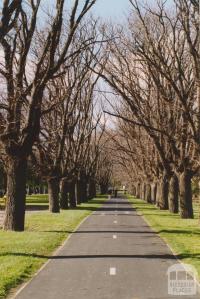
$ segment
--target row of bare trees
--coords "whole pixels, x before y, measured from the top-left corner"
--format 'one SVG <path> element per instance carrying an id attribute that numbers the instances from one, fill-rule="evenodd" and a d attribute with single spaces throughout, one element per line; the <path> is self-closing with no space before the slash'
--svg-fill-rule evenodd
<path id="1" fill-rule="evenodd" d="M 173 213 L 180 211 L 181 218 L 193 218 L 192 192 L 191 185 L 192 178 L 199 173 L 200 141 L 200 24 L 199 5 L 198 1 L 181 0 L 167 1 L 158 1 L 155 7 L 141 5 L 141 1 L 131 0 L 132 12 L 125 27 L 120 26 L 106 30 L 109 36 L 115 35 L 115 39 L 110 39 L 105 48 L 106 58 L 104 65 L 103 77 L 113 90 L 114 98 L 109 100 L 113 107 L 108 113 L 118 118 L 117 136 L 113 137 L 115 146 L 118 150 L 116 155 L 120 165 L 123 165 L 124 171 L 132 182 L 135 195 L 145 199 L 149 202 L 155 203 L 162 209 L 168 209 Z"/>
<path id="2" fill-rule="evenodd" d="M 102 116 L 99 112 L 99 105 L 96 100 L 96 91 L 99 75 L 95 75 L 93 71 L 96 67 L 99 58 L 102 41 L 98 34 L 96 20 L 86 17 L 97 0 L 74 0 L 72 6 L 64 0 L 56 0 L 53 7 L 49 8 L 45 1 L 39 0 L 22 1 L 12 0 L 5 0 L 2 5 L 2 10 L 0 28 L 0 86 L 1 90 L 0 103 L 0 156 L 7 176 L 6 213 L 4 225 L 5 230 L 24 231 L 26 187 L 27 179 L 27 164 L 31 167 L 37 175 L 48 183 L 50 207 L 51 212 L 59 212 L 61 208 L 75 207 L 79 203 L 95 196 L 97 176 L 101 181 L 99 161 L 102 154 L 103 144 L 103 136 L 105 124 L 102 125 Z"/>
<path id="3" fill-rule="evenodd" d="M 103 193 L 107 191 L 113 171 L 113 154 L 134 186 L 135 193 L 149 202 L 154 202 L 162 209 L 169 209 L 174 213 L 180 212 L 181 218 L 193 218 L 191 180 L 199 171 L 200 118 L 200 22 L 198 1 L 180 0 L 158 2 L 153 8 L 142 5 L 141 1 L 131 0 L 132 12 L 125 26 L 98 26 L 98 22 L 91 17 L 87 18 L 88 13 L 95 4 L 96 0 L 74 0 L 71 8 L 65 0 L 57 0 L 51 11 L 42 0 L 18 1 L 4 0 L 2 10 L 0 28 L 0 85 L 1 89 L 0 106 L 0 155 L 7 177 L 7 201 L 4 228 L 19 231 L 24 229 L 27 165 L 31 165 L 37 175 L 48 183 L 51 212 L 59 212 L 60 208 L 74 207 L 78 203 L 94 196 L 96 181 L 100 184 Z M 112 95 L 112 110 L 108 113 L 118 118 L 117 131 L 105 135 L 105 120 L 99 111 L 100 106 L 97 93 L 99 78 L 102 86 L 102 77 L 112 90 L 107 93 Z M 114 142 L 114 151 L 110 152 L 105 146 L 109 138 Z"/>

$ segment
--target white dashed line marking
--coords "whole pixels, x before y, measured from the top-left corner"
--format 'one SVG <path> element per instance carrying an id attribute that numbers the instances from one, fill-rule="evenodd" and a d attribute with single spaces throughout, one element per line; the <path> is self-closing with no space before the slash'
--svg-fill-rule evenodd
<path id="1" fill-rule="evenodd" d="M 117 221 L 115 219 L 114 224 L 117 224 Z"/>
<path id="2" fill-rule="evenodd" d="M 113 235 L 113 239 L 117 239 L 117 235 Z"/>
<path id="3" fill-rule="evenodd" d="M 110 275 L 116 275 L 116 268 L 110 268 Z"/>

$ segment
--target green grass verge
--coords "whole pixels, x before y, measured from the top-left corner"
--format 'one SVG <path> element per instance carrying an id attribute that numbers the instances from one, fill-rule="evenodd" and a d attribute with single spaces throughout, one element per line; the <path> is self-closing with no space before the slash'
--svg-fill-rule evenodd
<path id="1" fill-rule="evenodd" d="M 199 208 L 198 205 L 194 205 L 195 211 L 195 219 L 180 219 L 180 216 L 172 214 L 167 211 L 160 210 L 153 205 L 147 203 L 139 199 L 137 199 L 131 196 L 128 196 L 129 201 L 133 204 L 133 206 L 144 218 L 148 223 L 169 245 L 172 249 L 177 255 L 179 259 L 183 261 L 184 263 L 188 263 L 194 266 L 198 272 L 200 278 L 200 227 L 198 217 L 198 212 Z"/>
<path id="2" fill-rule="evenodd" d="M 26 205 L 47 205 L 49 204 L 48 199 L 48 194 L 39 194 L 37 195 L 38 194 L 34 195 L 28 196 L 26 198 Z"/>
<path id="3" fill-rule="evenodd" d="M 97 209 L 105 201 L 106 197 L 103 197 L 94 199 L 88 203 L 85 203 L 72 210 L 63 211 L 59 214 L 51 214 L 47 211 L 26 215 L 26 230 L 23 232 L 7 232 L 0 230 L 0 274 L 1 272 L 0 281 L 0 298 L 5 298 L 11 288 L 15 287 L 29 278 L 36 272 L 54 251 L 59 246 L 84 218 Z M 37 200 L 36 195 L 34 200 Z M 41 200 L 40 195 L 38 200 Z"/>
<path id="4" fill-rule="evenodd" d="M 27 196 L 26 199 L 26 205 L 29 206 L 36 206 L 34 205 L 40 206 L 38 205 L 48 206 L 48 194 L 32 194 L 34 195 Z M 0 198 L 0 207 L 3 209 L 5 206 L 5 200 L 4 198 Z"/>

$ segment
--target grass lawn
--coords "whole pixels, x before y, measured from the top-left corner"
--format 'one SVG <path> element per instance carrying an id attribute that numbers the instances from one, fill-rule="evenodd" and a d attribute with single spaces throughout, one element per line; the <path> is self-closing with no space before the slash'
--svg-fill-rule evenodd
<path id="1" fill-rule="evenodd" d="M 26 197 L 26 205 L 47 205 L 49 204 L 48 199 L 48 194 L 38 194 L 34 195 L 31 195 Z"/>
<path id="2" fill-rule="evenodd" d="M 33 206 L 37 205 L 37 206 L 41 205 L 44 206 L 48 206 L 48 194 L 32 194 L 34 195 L 27 196 L 26 199 L 26 205 L 29 206 Z M 3 209 L 5 206 L 5 200 L 2 198 L 0 198 L 0 207 Z"/>
<path id="3" fill-rule="evenodd" d="M 153 205 L 147 203 L 139 199 L 137 199 L 129 195 L 128 198 L 133 205 L 133 206 L 145 219 L 156 232 L 169 244 L 173 251 L 177 254 L 179 259 L 184 263 L 188 263 L 194 266 L 197 270 L 200 278 L 200 224 L 198 219 L 199 209 L 198 205 L 194 205 L 195 211 L 195 219 L 180 219 L 179 215 L 170 214 L 168 211 L 162 211 L 158 209 Z"/>
<path id="4" fill-rule="evenodd" d="M 15 287 L 32 276 L 34 272 L 40 268 L 43 263 L 47 261 L 49 255 L 51 255 L 58 246 L 62 244 L 67 237 L 85 217 L 101 206 L 101 204 L 105 201 L 106 196 L 102 197 L 99 197 L 72 210 L 63 211 L 59 214 L 51 214 L 47 211 L 36 213 L 26 215 L 26 228 L 25 232 L 5 232 L 0 229 L 0 274 L 1 272 L 0 281 L 0 298 L 5 298 L 11 288 Z M 28 204 L 43 204 L 47 203 L 47 197 L 43 195 L 38 196 L 32 196 L 27 198 Z"/>

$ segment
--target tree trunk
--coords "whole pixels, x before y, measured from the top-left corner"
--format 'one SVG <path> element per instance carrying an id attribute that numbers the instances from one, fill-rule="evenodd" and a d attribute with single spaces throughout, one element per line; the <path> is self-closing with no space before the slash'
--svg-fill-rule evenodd
<path id="1" fill-rule="evenodd" d="M 4 230 L 20 231 L 24 231 L 25 213 L 26 188 L 27 163 L 27 158 L 10 158 L 7 165 L 7 192 L 6 196 L 7 198 L 6 203 L 6 207 L 4 225 Z"/>
<path id="2" fill-rule="evenodd" d="M 157 190 L 157 183 L 153 183 L 151 186 L 151 195 L 152 203 L 155 204 L 156 204 Z"/>
<path id="3" fill-rule="evenodd" d="M 34 194 L 38 194 L 38 189 L 35 185 L 34 190 Z"/>
<path id="4" fill-rule="evenodd" d="M 88 196 L 90 200 L 96 197 L 96 183 L 94 179 L 90 179 L 89 184 L 89 196 Z"/>
<path id="5" fill-rule="evenodd" d="M 76 208 L 76 197 L 75 186 L 75 182 L 73 181 L 72 180 L 69 184 L 69 200 L 70 208 Z"/>
<path id="6" fill-rule="evenodd" d="M 137 185 L 134 185 L 134 183 L 131 187 L 131 193 L 135 198 L 136 194 L 136 191 Z"/>
<path id="7" fill-rule="evenodd" d="M 102 195 L 107 194 L 108 190 L 108 184 L 106 184 L 102 183 L 104 184 L 100 184 L 100 191 Z"/>
<path id="8" fill-rule="evenodd" d="M 142 199 L 145 200 L 146 184 L 144 182 L 142 185 Z"/>
<path id="9" fill-rule="evenodd" d="M 87 180 L 82 177 L 80 177 L 82 178 L 77 181 L 77 187 L 76 191 L 77 197 L 77 201 L 78 203 L 87 202 L 88 195 L 87 192 Z"/>
<path id="10" fill-rule="evenodd" d="M 48 185 L 49 203 L 49 211 L 53 213 L 58 213 L 60 212 L 59 197 L 59 179 L 57 178 L 52 178 L 48 180 Z"/>
<path id="11" fill-rule="evenodd" d="M 142 199 L 143 193 L 143 184 L 141 182 L 139 192 L 140 194 L 139 199 Z"/>
<path id="12" fill-rule="evenodd" d="M 82 181 L 83 191 L 83 202 L 87 202 L 88 194 L 87 181 L 85 180 Z"/>
<path id="13" fill-rule="evenodd" d="M 43 189 L 43 194 L 47 194 L 48 192 L 46 186 L 44 186 Z"/>
<path id="14" fill-rule="evenodd" d="M 77 196 L 77 201 L 78 203 L 87 202 L 88 196 L 88 194 L 87 189 L 88 191 L 87 184 L 87 178 L 84 172 L 81 172 L 77 182 L 76 192 Z"/>
<path id="15" fill-rule="evenodd" d="M 40 190 L 40 194 L 44 194 L 43 191 L 43 186 L 41 184 L 39 188 Z"/>
<path id="16" fill-rule="evenodd" d="M 26 192 L 27 195 L 31 195 L 32 194 L 31 190 L 31 186 L 29 185 L 27 185 Z"/>
<path id="17" fill-rule="evenodd" d="M 145 199 L 148 203 L 152 203 L 151 196 L 151 185 L 150 184 L 146 184 L 145 191 L 146 189 L 145 195 Z"/>
<path id="18" fill-rule="evenodd" d="M 136 193 L 136 197 L 139 198 L 140 198 L 140 187 L 141 187 L 140 183 L 137 183 Z"/>
<path id="19" fill-rule="evenodd" d="M 81 204 L 83 201 L 83 195 L 84 197 L 83 192 L 83 185 L 81 180 L 79 178 L 76 183 L 76 194 L 77 204 Z"/>
<path id="20" fill-rule="evenodd" d="M 161 183 L 159 182 L 157 183 L 157 187 L 156 202 L 156 207 L 160 208 L 159 207 L 159 200 L 161 196 Z"/>
<path id="21" fill-rule="evenodd" d="M 180 216 L 185 219 L 190 218 L 190 219 L 194 218 L 193 212 L 192 197 L 192 191 L 191 182 L 192 176 L 190 172 L 186 170 L 187 171 L 182 172 L 179 178 L 180 199 Z"/>
<path id="22" fill-rule="evenodd" d="M 60 189 L 60 208 L 64 210 L 67 210 L 69 208 L 68 201 L 68 191 L 69 193 L 68 183 L 67 179 L 63 179 L 61 180 Z"/>
<path id="23" fill-rule="evenodd" d="M 162 210 L 167 210 L 168 208 L 168 200 L 169 186 L 168 179 L 167 175 L 164 175 L 161 180 L 160 185 L 160 193 L 159 204 L 159 208 Z"/>
<path id="24" fill-rule="evenodd" d="M 178 179 L 176 175 L 175 174 L 171 177 L 169 185 L 169 211 L 172 213 L 178 213 L 178 204 L 179 188 Z"/>

